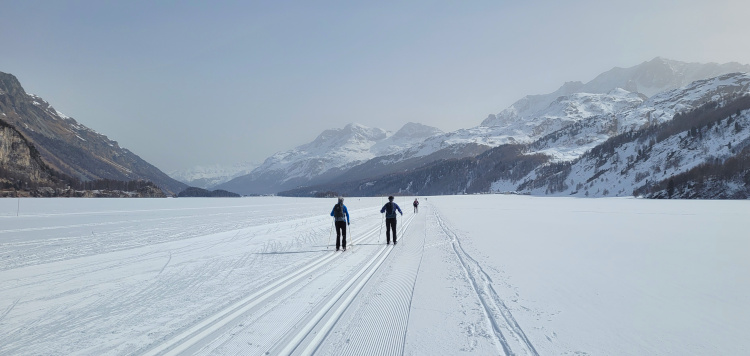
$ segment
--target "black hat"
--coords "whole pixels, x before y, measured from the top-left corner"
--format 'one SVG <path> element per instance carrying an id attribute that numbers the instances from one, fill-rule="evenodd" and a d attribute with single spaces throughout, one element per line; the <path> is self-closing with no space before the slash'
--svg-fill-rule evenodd
<path id="1" fill-rule="evenodd" d="M 390 201 L 394 200 L 394 197 L 393 196 L 389 196 L 388 199 Z"/>

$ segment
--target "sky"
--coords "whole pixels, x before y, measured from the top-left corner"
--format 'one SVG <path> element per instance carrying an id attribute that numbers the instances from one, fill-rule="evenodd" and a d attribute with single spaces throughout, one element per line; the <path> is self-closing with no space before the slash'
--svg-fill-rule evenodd
<path id="1" fill-rule="evenodd" d="M 4 0 L 0 25 L 0 71 L 16 75 L 27 92 L 39 95 L 59 111 L 115 141 L 165 172 L 201 165 L 261 162 L 271 155 L 310 142 L 323 131 L 353 123 L 395 131 L 412 121 L 450 131 L 478 126 L 489 114 L 497 114 L 525 95 L 550 93 L 567 81 L 588 81 L 613 67 L 631 67 L 658 56 L 686 62 L 750 63 L 750 50 L 746 36 L 750 31 L 750 3 L 745 0 L 683 1 L 654 0 L 610 1 L 387 1 L 369 2 L 335 1 L 142 1 Z"/>

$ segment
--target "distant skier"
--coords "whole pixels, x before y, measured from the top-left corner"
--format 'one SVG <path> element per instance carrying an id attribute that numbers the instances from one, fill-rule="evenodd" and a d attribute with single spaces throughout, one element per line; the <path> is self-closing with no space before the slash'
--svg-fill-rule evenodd
<path id="1" fill-rule="evenodd" d="M 416 197 L 413 203 L 414 211 L 414 213 L 418 213 L 418 207 L 419 203 L 417 198 Z"/>
<path id="2" fill-rule="evenodd" d="M 393 239 L 394 245 L 397 244 L 397 238 L 396 231 L 397 219 L 396 210 L 402 215 L 404 215 L 400 208 L 397 204 L 393 202 L 394 198 L 392 195 L 388 197 L 389 202 L 385 204 L 382 208 L 380 212 L 383 213 L 385 212 L 386 236 L 387 240 L 387 244 L 390 244 L 390 231 L 393 230 Z"/>
<path id="3" fill-rule="evenodd" d="M 334 206 L 330 215 L 334 217 L 337 237 L 336 240 L 336 252 L 343 246 L 343 250 L 346 251 L 346 239 L 347 227 L 350 223 L 348 210 L 344 204 L 344 200 L 343 196 L 338 198 L 338 203 Z"/>

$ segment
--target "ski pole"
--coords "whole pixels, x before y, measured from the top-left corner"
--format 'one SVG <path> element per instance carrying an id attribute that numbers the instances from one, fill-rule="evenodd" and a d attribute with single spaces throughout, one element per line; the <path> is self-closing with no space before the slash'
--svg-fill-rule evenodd
<path id="1" fill-rule="evenodd" d="M 328 244 L 327 242 L 326 249 L 328 250 L 330 244 L 330 240 L 332 235 L 334 226 L 334 221 L 336 220 L 332 220 L 332 225 L 329 235 Z"/>
<path id="2" fill-rule="evenodd" d="M 384 223 L 384 214 L 381 214 L 381 221 L 379 234 L 379 238 L 382 234 L 382 230 Z M 377 240 L 381 241 L 379 239 Z"/>

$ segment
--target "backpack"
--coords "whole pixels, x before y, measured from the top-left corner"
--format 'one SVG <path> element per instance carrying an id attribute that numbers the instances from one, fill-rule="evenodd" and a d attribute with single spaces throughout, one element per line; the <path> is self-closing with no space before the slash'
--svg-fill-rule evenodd
<path id="1" fill-rule="evenodd" d="M 386 204 L 386 218 L 390 217 L 394 217 L 396 216 L 394 208 L 393 202 L 390 202 Z"/>
<path id="2" fill-rule="evenodd" d="M 344 220 L 345 218 L 345 216 L 342 204 L 336 204 L 334 207 L 333 212 L 334 210 L 334 218 L 339 221 Z"/>

